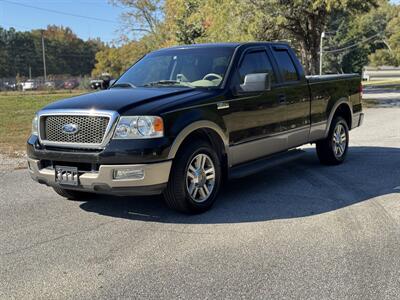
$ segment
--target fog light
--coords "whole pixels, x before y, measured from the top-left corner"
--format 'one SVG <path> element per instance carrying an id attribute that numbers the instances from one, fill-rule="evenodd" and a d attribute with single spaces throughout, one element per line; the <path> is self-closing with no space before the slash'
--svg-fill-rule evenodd
<path id="1" fill-rule="evenodd" d="M 127 179 L 140 180 L 144 179 L 145 175 L 145 173 L 143 169 L 117 169 L 113 171 L 113 178 L 118 180 L 119 179 Z"/>

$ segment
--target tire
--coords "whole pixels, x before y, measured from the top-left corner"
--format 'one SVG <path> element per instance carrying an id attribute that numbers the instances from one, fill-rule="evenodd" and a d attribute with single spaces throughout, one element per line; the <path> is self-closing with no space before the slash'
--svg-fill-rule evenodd
<path id="1" fill-rule="evenodd" d="M 329 165 L 337 165 L 343 163 L 346 157 L 348 149 L 349 139 L 349 130 L 347 122 L 341 117 L 335 117 L 331 125 L 327 138 L 316 143 L 316 151 L 319 159 L 322 164 Z"/>
<path id="2" fill-rule="evenodd" d="M 92 196 L 92 194 L 87 192 L 82 192 L 73 190 L 69 190 L 58 187 L 53 187 L 54 191 L 59 195 L 70 200 L 86 200 Z"/>
<path id="3" fill-rule="evenodd" d="M 195 141 L 185 144 L 183 148 L 175 157 L 167 187 L 164 192 L 164 197 L 167 205 L 171 208 L 180 212 L 191 214 L 196 214 L 204 212 L 211 208 L 214 203 L 221 185 L 221 161 L 219 156 L 213 148 L 205 141 Z M 214 171 L 211 171 L 212 167 Z"/>

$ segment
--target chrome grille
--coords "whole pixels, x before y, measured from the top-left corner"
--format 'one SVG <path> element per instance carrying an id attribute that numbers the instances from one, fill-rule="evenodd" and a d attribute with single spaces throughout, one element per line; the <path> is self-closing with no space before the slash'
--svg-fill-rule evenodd
<path id="1" fill-rule="evenodd" d="M 107 128 L 111 118 L 104 116 L 96 116 L 74 115 L 55 115 L 53 116 L 44 116 L 43 118 L 44 132 L 43 139 L 50 142 L 80 144 L 102 144 Z M 68 124 L 74 124 L 80 129 L 75 133 L 68 133 L 64 132 L 63 127 Z"/>

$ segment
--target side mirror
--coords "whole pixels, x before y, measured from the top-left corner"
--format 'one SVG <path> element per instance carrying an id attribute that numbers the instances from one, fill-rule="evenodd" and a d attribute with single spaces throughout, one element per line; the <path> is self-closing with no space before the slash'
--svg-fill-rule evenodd
<path id="1" fill-rule="evenodd" d="M 254 74 L 248 74 L 245 76 L 244 83 L 240 85 L 241 88 L 243 92 L 261 92 L 271 90 L 271 77 L 269 73 L 256 73 Z"/>

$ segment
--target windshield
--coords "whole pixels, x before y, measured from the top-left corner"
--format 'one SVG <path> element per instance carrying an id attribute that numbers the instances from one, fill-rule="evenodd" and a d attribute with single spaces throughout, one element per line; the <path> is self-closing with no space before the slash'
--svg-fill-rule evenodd
<path id="1" fill-rule="evenodd" d="M 191 48 L 173 49 L 158 51 L 147 55 L 131 67 L 127 72 L 122 75 L 114 85 L 114 87 L 161 87 L 165 86 L 202 87 L 218 87 L 222 82 L 226 72 L 232 55 L 234 50 L 233 48 L 211 47 L 209 48 Z"/>

